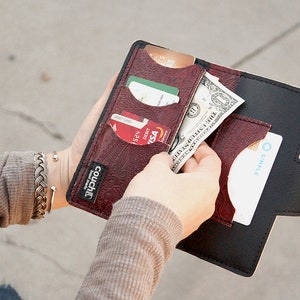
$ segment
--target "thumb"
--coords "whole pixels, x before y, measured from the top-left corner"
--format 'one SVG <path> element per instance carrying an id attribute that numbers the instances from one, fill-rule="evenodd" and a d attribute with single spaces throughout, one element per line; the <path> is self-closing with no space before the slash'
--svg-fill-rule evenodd
<path id="1" fill-rule="evenodd" d="M 150 167 L 156 168 L 157 170 L 162 169 L 167 169 L 171 170 L 171 169 L 173 165 L 173 161 L 170 155 L 166 152 L 162 152 L 153 156 L 152 156 L 146 168 L 149 166 Z"/>

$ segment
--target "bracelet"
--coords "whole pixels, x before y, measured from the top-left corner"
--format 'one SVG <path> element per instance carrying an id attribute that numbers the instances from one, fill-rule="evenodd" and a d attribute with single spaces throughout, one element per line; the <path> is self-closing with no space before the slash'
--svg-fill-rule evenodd
<path id="1" fill-rule="evenodd" d="M 47 166 L 45 154 L 41 152 L 34 154 L 35 179 L 34 186 L 35 190 L 34 197 L 34 207 L 33 212 L 31 218 L 34 219 L 40 219 L 44 217 L 45 212 L 47 205 Z"/>
<path id="2" fill-rule="evenodd" d="M 55 192 L 56 192 L 56 188 L 55 186 L 51 186 L 51 188 L 50 188 L 52 192 L 51 198 L 48 211 L 48 214 L 50 214 L 53 204 L 54 200 Z"/>
<path id="3" fill-rule="evenodd" d="M 56 188 L 55 186 L 51 186 L 51 188 L 50 188 L 52 192 L 51 199 L 49 205 L 48 214 L 50 214 L 54 201 L 55 191 L 56 193 Z M 54 162 L 57 162 L 59 159 L 59 157 L 56 151 L 54 149 L 52 158 Z"/>
<path id="4" fill-rule="evenodd" d="M 54 149 L 53 154 L 53 161 L 56 162 L 59 160 L 59 157 L 56 151 Z"/>

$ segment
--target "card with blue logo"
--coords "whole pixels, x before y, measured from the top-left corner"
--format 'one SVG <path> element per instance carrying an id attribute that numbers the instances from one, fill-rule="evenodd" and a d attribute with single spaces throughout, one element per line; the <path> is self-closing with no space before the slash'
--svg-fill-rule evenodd
<path id="1" fill-rule="evenodd" d="M 236 158 L 231 167 L 228 178 L 228 192 L 230 199 L 236 210 L 233 220 L 234 221 L 244 225 L 250 225 L 252 219 L 255 212 L 268 178 L 282 141 L 282 137 L 280 135 L 269 132 L 264 139 L 251 145 L 242 151 Z"/>

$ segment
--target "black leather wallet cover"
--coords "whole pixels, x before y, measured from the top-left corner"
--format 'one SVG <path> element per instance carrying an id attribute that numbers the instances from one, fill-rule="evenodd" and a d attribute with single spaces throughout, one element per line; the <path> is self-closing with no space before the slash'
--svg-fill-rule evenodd
<path id="1" fill-rule="evenodd" d="M 282 83 L 218 65 L 196 58 L 195 65 L 183 70 L 162 67 L 153 62 L 143 49 L 149 43 L 137 40 L 131 47 L 112 92 L 92 136 L 70 185 L 67 195 L 70 204 L 105 218 L 109 217 L 113 203 L 120 198 L 131 178 L 145 166 L 152 155 L 169 149 L 199 82 L 205 70 L 218 77 L 223 84 L 247 101 L 234 114 L 227 118 L 219 128 L 207 141 L 222 159 L 222 174 L 220 179 L 221 191 L 218 197 L 214 216 L 206 222 L 195 232 L 176 246 L 182 250 L 243 276 L 251 276 L 255 270 L 274 221 L 277 215 L 300 215 L 300 89 Z M 231 164 L 240 151 L 254 142 L 263 138 L 270 129 L 274 132 L 282 136 L 283 140 L 270 174 L 250 225 L 246 226 L 233 221 L 234 209 L 227 194 L 227 177 Z M 107 122 L 113 113 L 120 112 L 123 108 L 151 119 L 166 121 L 174 134 L 164 143 L 156 143 L 143 147 L 128 144 L 116 137 Z M 130 75 L 140 76 L 147 79 L 178 87 L 182 92 L 181 104 L 171 105 L 166 111 L 159 108 L 147 109 L 134 100 L 124 85 Z M 97 186 L 97 192 L 90 200 L 83 195 L 87 176 L 96 171 L 101 178 L 101 187 Z M 133 163 L 128 157 L 135 157 Z"/>

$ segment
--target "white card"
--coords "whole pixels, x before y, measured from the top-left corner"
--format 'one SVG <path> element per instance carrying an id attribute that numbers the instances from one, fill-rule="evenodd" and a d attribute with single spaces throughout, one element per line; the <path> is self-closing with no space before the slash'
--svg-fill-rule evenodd
<path id="1" fill-rule="evenodd" d="M 228 177 L 228 192 L 231 201 L 236 210 L 233 220 L 244 225 L 250 225 L 257 206 L 271 170 L 274 162 L 282 141 L 282 136 L 270 132 L 266 135 L 265 139 L 254 144 L 245 149 L 237 156 L 232 165 Z"/>
<path id="2" fill-rule="evenodd" d="M 129 85 L 129 89 L 136 99 L 146 104 L 153 106 L 166 106 L 174 103 L 178 103 L 179 101 L 179 97 L 170 93 L 142 84 L 138 82 L 132 81 Z"/>

